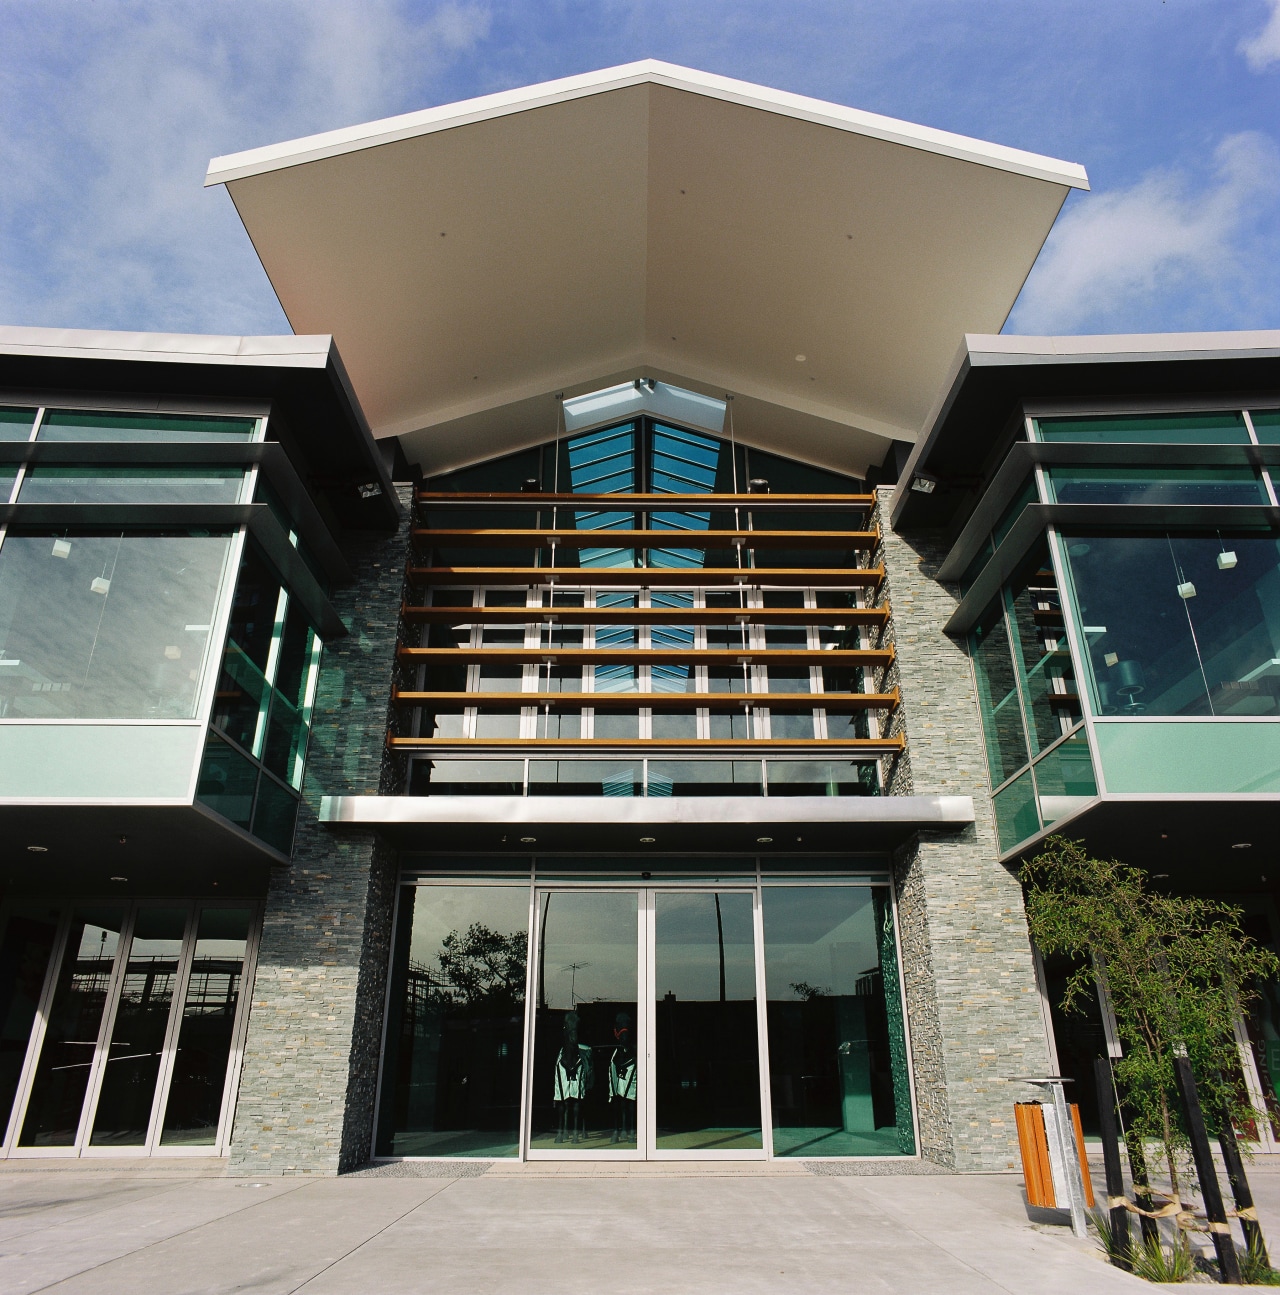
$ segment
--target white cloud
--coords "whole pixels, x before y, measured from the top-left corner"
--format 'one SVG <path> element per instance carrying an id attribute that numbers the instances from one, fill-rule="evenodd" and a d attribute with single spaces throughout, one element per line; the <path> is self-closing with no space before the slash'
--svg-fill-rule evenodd
<path id="1" fill-rule="evenodd" d="M 433 103 L 432 82 L 488 32 L 488 11 L 482 4 L 451 0 L 411 12 L 407 0 L 275 0 L 270 5 L 233 0 L 211 6 L 196 0 L 141 0 L 104 9 L 53 0 L 37 9 L 1 3 L 9 34 L 21 43 L 3 62 L 26 71 L 7 78 L 0 109 L 7 128 L 0 136 L 0 265 L 0 322 L 203 331 L 283 331 L 287 328 L 224 190 L 202 190 L 205 166 L 213 156 Z"/>
<path id="2" fill-rule="evenodd" d="M 1242 41 L 1238 47 L 1239 51 L 1244 55 L 1249 66 L 1254 72 L 1262 72 L 1271 65 L 1280 61 L 1280 0 L 1269 0 L 1271 7 L 1271 14 L 1266 24 L 1253 36 Z"/>
<path id="3" fill-rule="evenodd" d="M 1023 333 L 1069 333 L 1091 328 L 1137 330 L 1220 326 L 1235 313 L 1243 320 L 1255 306 L 1263 283 L 1274 280 L 1274 242 L 1263 229 L 1280 193 L 1280 148 L 1264 133 L 1246 132 L 1224 138 L 1214 151 L 1211 177 L 1199 188 L 1183 170 L 1152 171 L 1128 189 L 1078 197 L 1054 229 L 1019 300 L 1009 327 Z"/>

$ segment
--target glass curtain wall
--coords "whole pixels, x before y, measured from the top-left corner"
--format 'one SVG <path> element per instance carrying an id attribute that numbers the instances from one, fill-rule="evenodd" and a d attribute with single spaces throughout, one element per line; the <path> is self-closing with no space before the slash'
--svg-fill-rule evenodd
<path id="1" fill-rule="evenodd" d="M 521 1155 L 521 1093 L 526 1085 L 528 1152 L 550 1156 L 748 1154 L 806 1157 L 909 1156 L 916 1152 L 906 1027 L 889 886 L 796 876 L 731 887 L 679 885 L 678 878 L 606 886 L 507 880 L 434 882 L 403 886 L 399 900 L 374 1153 L 386 1157 L 513 1157 Z M 767 1025 L 768 1087 L 760 1070 L 761 1024 Z M 537 914 L 532 961 L 528 961 L 530 910 Z M 765 1092 L 770 1094 L 772 1141 L 766 1141 Z M 652 1002 L 641 1004 L 645 983 L 652 984 Z M 754 907 L 758 902 L 763 919 L 758 937 Z"/>
<path id="2" fill-rule="evenodd" d="M 250 963 L 254 907 L 207 901 L 195 906 L 146 901 L 126 904 L 81 904 L 68 909 L 45 902 L 17 903 L 0 917 L 0 1124 L 9 1154 L 119 1152 L 147 1153 L 178 1146 L 190 1152 L 218 1149 L 221 1127 L 243 1015 L 241 985 Z"/>
<path id="3" fill-rule="evenodd" d="M 251 540 L 246 545 L 237 579 L 209 735 L 198 783 L 197 799 L 286 855 L 291 847 L 303 777 L 322 650 L 321 639 L 298 601 L 291 596 Z"/>

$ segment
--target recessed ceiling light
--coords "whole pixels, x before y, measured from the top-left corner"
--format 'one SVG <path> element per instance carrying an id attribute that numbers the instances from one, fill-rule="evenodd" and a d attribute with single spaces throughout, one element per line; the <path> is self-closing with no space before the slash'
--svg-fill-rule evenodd
<path id="1" fill-rule="evenodd" d="M 656 838 L 650 836 L 647 836 L 639 838 L 640 843 L 647 844 L 655 843 Z"/>
<path id="2" fill-rule="evenodd" d="M 772 844 L 773 838 L 769 836 L 761 836 L 756 839 L 758 844 Z"/>
<path id="3" fill-rule="evenodd" d="M 1242 850 L 1252 848 L 1252 842 L 1240 842 L 1238 843 L 1234 843 L 1231 848 L 1235 850 Z"/>
<path id="4" fill-rule="evenodd" d="M 114 875 L 109 878 L 113 882 L 123 883 L 128 881 L 127 877 L 119 875 Z"/>
<path id="5" fill-rule="evenodd" d="M 1167 873 L 1158 873 L 1152 875 L 1156 879 L 1167 879 L 1170 875 Z"/>
<path id="6" fill-rule="evenodd" d="M 536 843 L 537 838 L 533 836 L 524 836 L 520 838 L 520 842 L 526 844 L 531 844 Z"/>
<path id="7" fill-rule="evenodd" d="M 29 845 L 26 847 L 29 852 L 36 853 L 47 853 L 49 848 L 41 845 Z"/>
<path id="8" fill-rule="evenodd" d="M 797 354 L 795 358 L 797 362 L 801 362 L 802 363 L 806 361 L 806 356 L 803 354 Z"/>

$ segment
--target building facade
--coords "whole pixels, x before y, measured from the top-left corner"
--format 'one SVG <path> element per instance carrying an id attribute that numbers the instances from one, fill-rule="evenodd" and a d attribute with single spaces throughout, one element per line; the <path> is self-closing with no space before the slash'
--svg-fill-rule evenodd
<path id="1" fill-rule="evenodd" d="M 970 1172 L 1012 1167 L 1020 1077 L 1086 1073 L 1109 1023 L 1054 1015 L 1055 976 L 1029 945 L 1016 864 L 1055 830 L 1150 869 L 1159 883 L 1237 898 L 1259 939 L 1277 943 L 1266 855 L 1280 793 L 1280 503 L 1280 334 L 1054 339 L 996 335 L 1069 190 L 1087 186 L 1078 166 L 648 62 L 214 161 L 298 335 L 251 339 L 0 329 L 0 458 L 7 492 L 0 549 L 0 1096 L 1 1156 L 215 1155 L 234 1173 L 338 1173 L 376 1158 L 919 1159 Z M 1280 1035 L 1269 997 L 1239 1029 L 1258 1145 L 1271 1149 Z"/>

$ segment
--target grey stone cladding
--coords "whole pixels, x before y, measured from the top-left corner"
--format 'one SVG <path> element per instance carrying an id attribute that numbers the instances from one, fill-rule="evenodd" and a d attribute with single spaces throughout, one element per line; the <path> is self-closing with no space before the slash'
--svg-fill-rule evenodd
<path id="1" fill-rule="evenodd" d="M 896 534 L 885 524 L 879 557 L 887 572 L 882 592 L 893 612 L 886 635 L 899 654 L 883 685 L 901 687 L 901 703 L 889 731 L 906 733 L 907 753 L 883 769 L 887 794 L 955 794 L 973 797 L 976 824 L 960 833 L 924 832 L 898 850 L 894 858 L 902 957 L 922 1153 L 928 1160 L 962 1171 L 1006 1170 L 1019 1163 L 1013 1105 L 1033 1095 L 1013 1077 L 1048 1074 L 1048 1051 L 1020 884 L 999 861 L 974 680 L 965 648 L 942 631 L 957 602 L 957 591 L 934 578 L 946 552 L 934 540 Z M 878 491 L 878 517 L 887 518 L 891 488 Z"/>
<path id="2" fill-rule="evenodd" d="M 396 717 L 389 711 L 409 540 L 411 491 L 400 488 L 404 517 L 398 533 L 350 537 L 344 547 L 355 578 L 331 599 L 349 634 L 325 645 L 292 864 L 274 871 L 268 892 L 230 1150 L 230 1172 L 246 1174 L 336 1173 L 368 1160 L 398 860 L 369 830 L 333 830 L 318 823 L 320 797 L 333 794 L 396 793 L 402 790 L 403 769 L 386 755 L 386 736 Z"/>

